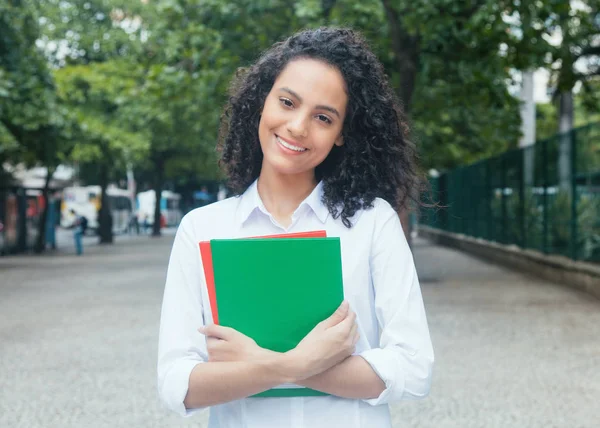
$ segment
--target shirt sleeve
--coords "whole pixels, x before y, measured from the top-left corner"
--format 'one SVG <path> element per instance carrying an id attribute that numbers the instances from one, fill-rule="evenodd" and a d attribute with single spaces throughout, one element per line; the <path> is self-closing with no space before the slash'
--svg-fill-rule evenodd
<path id="1" fill-rule="evenodd" d="M 187 393 L 191 371 L 195 366 L 208 360 L 205 339 L 197 330 L 204 322 L 201 290 L 205 281 L 201 266 L 199 244 L 193 237 L 189 219 L 187 215 L 181 222 L 174 241 L 169 262 L 162 306 L 159 336 L 157 373 L 158 377 L 158 391 L 161 401 L 170 409 L 183 416 L 191 415 L 198 408 L 190 411 L 185 408 L 183 402 Z"/>
<path id="2" fill-rule="evenodd" d="M 386 404 L 404 399 L 419 399 L 429 394 L 434 356 L 420 287 L 412 255 L 404 234 L 398 215 L 386 202 L 380 201 L 373 238 L 370 264 L 371 274 L 375 295 L 375 310 L 381 333 L 379 347 L 365 351 L 360 354 L 385 383 L 386 388 L 378 398 L 363 400 L 372 405 Z"/>

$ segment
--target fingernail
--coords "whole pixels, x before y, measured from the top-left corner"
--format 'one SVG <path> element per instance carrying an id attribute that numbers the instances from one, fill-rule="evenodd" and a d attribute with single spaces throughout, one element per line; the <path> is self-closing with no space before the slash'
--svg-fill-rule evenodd
<path id="1" fill-rule="evenodd" d="M 198 331 L 202 334 L 206 333 L 205 332 L 205 331 L 204 327 L 200 327 L 199 329 L 198 327 Z"/>

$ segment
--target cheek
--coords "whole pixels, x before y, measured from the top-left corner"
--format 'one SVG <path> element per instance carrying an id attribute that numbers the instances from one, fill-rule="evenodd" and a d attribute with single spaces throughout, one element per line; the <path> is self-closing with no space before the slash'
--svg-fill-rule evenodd
<path id="1" fill-rule="evenodd" d="M 259 136 L 260 136 L 266 133 L 269 129 L 269 124 L 268 115 L 267 113 L 266 115 L 264 110 L 260 118 L 258 128 Z"/>
<path id="2" fill-rule="evenodd" d="M 259 137 L 261 144 L 264 143 L 263 139 L 267 138 L 267 137 L 270 132 L 270 127 L 268 121 L 267 121 L 262 118 L 261 119 L 259 123 L 258 131 Z"/>
<path id="3" fill-rule="evenodd" d="M 315 135 L 315 140 L 320 150 L 328 152 L 335 146 L 338 140 L 341 130 L 323 130 Z"/>
<path id="4" fill-rule="evenodd" d="M 264 125 L 268 127 L 272 125 L 272 123 L 278 121 L 278 117 L 280 116 L 280 111 L 278 104 L 268 97 L 263 107 L 261 115 L 261 121 Z"/>
<path id="5" fill-rule="evenodd" d="M 258 135 L 260 147 L 264 149 L 265 144 L 268 142 L 272 127 L 268 118 L 264 113 L 260 119 L 258 127 Z"/>

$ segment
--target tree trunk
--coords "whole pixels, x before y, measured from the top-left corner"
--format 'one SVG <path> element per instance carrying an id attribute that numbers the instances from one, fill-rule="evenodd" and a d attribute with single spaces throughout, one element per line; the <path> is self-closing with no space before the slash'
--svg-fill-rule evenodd
<path id="1" fill-rule="evenodd" d="M 572 91 L 562 91 L 559 97 L 559 133 L 560 133 L 558 166 L 559 176 L 559 184 L 561 189 L 567 190 L 570 188 L 571 174 L 571 145 L 572 133 L 570 132 L 573 128 L 574 120 L 574 115 L 573 96 Z"/>
<path id="2" fill-rule="evenodd" d="M 161 205 L 162 185 L 158 183 L 154 188 L 156 201 L 155 205 L 154 216 L 154 221 L 152 235 L 154 237 L 161 237 L 161 208 L 160 203 Z"/>
<path id="3" fill-rule="evenodd" d="M 325 24 L 328 24 L 330 19 L 331 12 L 334 6 L 335 6 L 336 0 L 322 0 L 321 3 L 322 10 L 323 14 L 323 18 L 325 22 Z"/>
<path id="4" fill-rule="evenodd" d="M 34 248 L 34 252 L 39 254 L 45 250 L 46 240 L 46 225 L 48 216 L 49 204 L 49 186 L 54 172 L 54 168 L 47 168 L 47 174 L 44 185 L 42 196 L 44 202 L 44 206 L 38 227 L 38 232 L 36 242 Z"/>
<path id="5" fill-rule="evenodd" d="M 102 164 L 100 173 L 101 201 L 100 209 L 98 213 L 99 239 L 99 244 L 113 244 L 112 221 L 112 217 L 110 203 L 106 190 L 108 186 L 108 171 L 106 166 Z"/>
<path id="6" fill-rule="evenodd" d="M 154 237 L 161 237 L 161 205 L 162 193 L 164 170 L 164 162 L 162 158 L 155 158 L 154 164 L 156 173 L 155 178 L 154 186 L 155 196 L 155 200 L 154 221 L 152 235 Z"/>
<path id="7" fill-rule="evenodd" d="M 523 163 L 523 175 L 524 185 L 528 188 L 533 187 L 534 169 L 534 151 L 532 147 L 535 143 L 535 135 L 536 127 L 535 118 L 534 85 L 534 72 L 531 68 L 522 72 L 523 79 L 520 96 L 521 102 L 520 112 L 521 116 L 521 127 L 522 135 L 518 145 L 521 148 L 531 147 L 524 151 Z"/>
<path id="8" fill-rule="evenodd" d="M 418 35 L 410 35 L 402 25 L 401 18 L 399 14 L 392 6 L 391 0 L 382 0 L 390 28 L 390 33 L 396 64 L 400 77 L 400 86 L 398 90 L 398 95 L 402 104 L 404 112 L 408 117 L 410 113 L 413 94 L 415 89 L 418 70 L 420 62 L 419 58 L 420 54 Z M 410 209 L 403 209 L 398 214 L 408 243 L 412 246 L 412 239 L 411 235 L 412 229 L 410 222 Z"/>
<path id="9" fill-rule="evenodd" d="M 408 115 L 411 110 L 412 99 L 416 84 L 417 76 L 420 64 L 420 55 L 419 36 L 409 34 L 402 24 L 400 15 L 392 6 L 391 0 L 382 0 L 386 15 L 390 28 L 390 33 L 396 64 L 400 77 L 400 86 L 398 93 L 400 100 L 403 105 L 404 112 Z"/>

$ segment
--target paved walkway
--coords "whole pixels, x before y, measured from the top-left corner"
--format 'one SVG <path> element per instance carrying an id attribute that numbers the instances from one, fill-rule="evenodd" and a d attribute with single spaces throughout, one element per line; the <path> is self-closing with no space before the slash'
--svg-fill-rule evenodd
<path id="1" fill-rule="evenodd" d="M 119 240 L 112 246 L 89 245 L 83 257 L 74 256 L 69 249 L 54 255 L 10 257 L 0 257 L 0 428 L 37 428 L 206 427 L 207 412 L 186 420 L 167 413 L 157 403 L 155 381 L 156 343 L 163 283 L 172 236 L 160 238 L 137 237 Z M 415 251 L 437 359 L 432 393 L 427 400 L 393 405 L 394 427 L 444 428 L 495 427 L 536 427 L 597 428 L 600 422 L 600 301 L 576 291 L 542 282 L 480 262 L 466 255 L 416 240 Z"/>

